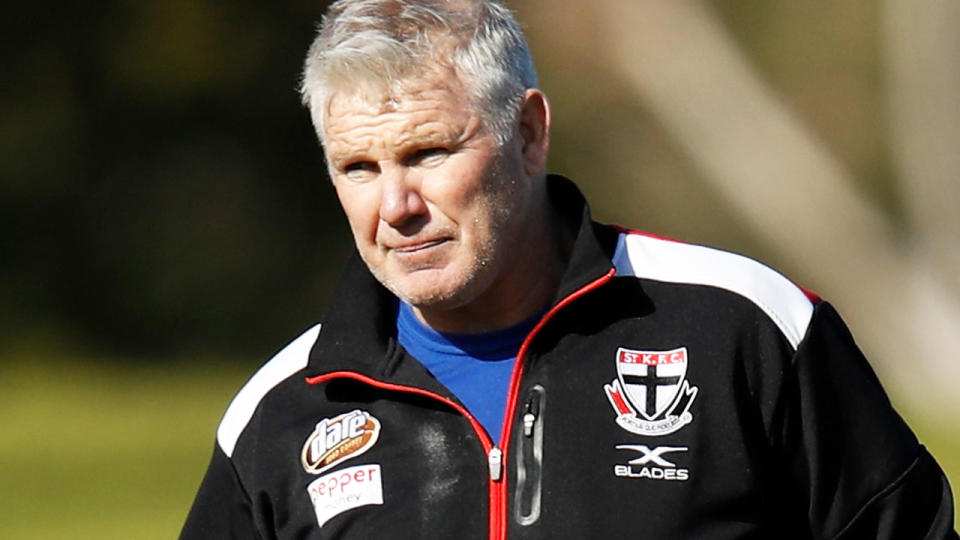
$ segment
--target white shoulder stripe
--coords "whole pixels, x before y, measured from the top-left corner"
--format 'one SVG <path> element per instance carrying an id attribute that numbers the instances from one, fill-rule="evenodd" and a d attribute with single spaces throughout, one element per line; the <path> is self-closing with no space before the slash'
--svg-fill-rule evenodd
<path id="1" fill-rule="evenodd" d="M 813 313 L 813 305 L 802 290 L 782 275 L 758 262 L 743 256 L 715 249 L 670 241 L 638 234 L 620 234 L 614 261 L 618 275 L 632 275 L 657 281 L 713 286 L 739 294 L 754 303 L 772 319 L 795 350 L 805 334 Z"/>
<path id="2" fill-rule="evenodd" d="M 236 395 L 227 409 L 217 431 L 217 442 L 228 458 L 232 456 L 237 440 L 246 427 L 264 396 L 274 387 L 307 365 L 310 351 L 319 334 L 320 328 L 319 324 L 305 332 L 289 344 L 258 370 Z"/>

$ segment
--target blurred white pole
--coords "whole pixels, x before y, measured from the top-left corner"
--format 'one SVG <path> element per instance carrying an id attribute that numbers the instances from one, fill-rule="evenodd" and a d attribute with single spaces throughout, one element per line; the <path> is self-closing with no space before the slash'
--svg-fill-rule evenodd
<path id="1" fill-rule="evenodd" d="M 956 0 L 883 0 L 882 4 L 884 25 L 883 42 L 885 46 L 892 147 L 910 220 L 919 238 L 938 265 L 941 274 L 960 294 L 960 3 Z"/>
<path id="2" fill-rule="evenodd" d="M 592 10 L 598 39 L 602 40 L 598 61 L 610 61 L 609 68 L 622 74 L 637 94 L 702 170 L 704 178 L 717 188 L 773 249 L 783 251 L 813 281 L 825 285 L 827 295 L 847 307 L 844 314 L 867 349 L 886 374 L 915 389 L 924 388 L 923 403 L 912 403 L 917 408 L 935 401 L 960 406 L 960 397 L 951 384 L 960 373 L 960 364 L 954 361 L 955 334 L 960 331 L 960 307 L 952 290 L 939 282 L 924 253 L 909 253 L 883 214 L 855 191 L 846 171 L 815 136 L 797 121 L 750 67 L 732 39 L 707 8 L 698 0 L 608 0 Z"/>

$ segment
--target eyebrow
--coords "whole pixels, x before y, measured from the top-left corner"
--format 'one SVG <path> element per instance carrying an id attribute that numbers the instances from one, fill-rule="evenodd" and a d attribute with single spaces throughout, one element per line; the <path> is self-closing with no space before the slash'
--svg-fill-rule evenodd
<path id="1" fill-rule="evenodd" d="M 434 147 L 443 147 L 456 148 L 471 138 L 475 130 L 471 130 L 469 125 L 465 130 L 443 129 L 428 129 L 424 132 L 417 134 L 417 129 L 424 127 L 420 125 L 414 128 L 414 132 L 401 138 L 398 144 L 391 145 L 391 149 L 402 155 L 425 148 Z M 335 164 L 349 163 L 353 161 L 362 160 L 371 153 L 370 149 L 374 144 L 367 144 L 359 145 L 339 143 L 328 140 L 328 157 Z M 367 139 L 375 137 L 375 135 L 370 135 Z"/>

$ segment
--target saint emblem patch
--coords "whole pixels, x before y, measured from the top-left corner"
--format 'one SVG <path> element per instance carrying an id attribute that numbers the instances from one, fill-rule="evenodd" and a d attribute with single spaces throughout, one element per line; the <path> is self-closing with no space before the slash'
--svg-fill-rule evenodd
<path id="1" fill-rule="evenodd" d="M 688 356 L 686 347 L 665 351 L 644 351 L 621 348 L 616 353 L 617 379 L 604 386 L 605 393 L 617 414 L 616 422 L 625 430 L 639 435 L 660 436 L 675 432 L 693 420 L 689 410 L 698 390 L 686 380 Z"/>

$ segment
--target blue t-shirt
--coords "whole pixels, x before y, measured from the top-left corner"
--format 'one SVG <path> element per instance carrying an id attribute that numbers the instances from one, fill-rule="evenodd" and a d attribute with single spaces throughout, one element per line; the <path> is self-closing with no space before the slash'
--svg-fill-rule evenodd
<path id="1" fill-rule="evenodd" d="M 408 304 L 401 302 L 397 317 L 398 339 L 401 345 L 457 397 L 486 430 L 495 444 L 499 442 L 509 383 L 517 353 L 524 340 L 543 314 L 539 314 L 512 327 L 494 332 L 478 334 L 453 334 L 437 332 L 421 322 Z"/>

